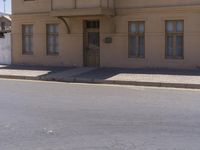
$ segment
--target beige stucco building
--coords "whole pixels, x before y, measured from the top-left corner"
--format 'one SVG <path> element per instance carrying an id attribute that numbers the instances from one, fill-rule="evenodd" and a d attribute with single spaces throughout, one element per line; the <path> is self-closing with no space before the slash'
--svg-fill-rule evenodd
<path id="1" fill-rule="evenodd" d="M 12 0 L 13 11 L 12 20 L 13 51 L 12 56 L 12 62 L 15 64 L 24 64 L 54 66 L 89 66 L 112 67 L 132 67 L 136 68 L 140 67 L 167 68 L 193 68 L 200 67 L 200 4 L 199 0 Z"/>

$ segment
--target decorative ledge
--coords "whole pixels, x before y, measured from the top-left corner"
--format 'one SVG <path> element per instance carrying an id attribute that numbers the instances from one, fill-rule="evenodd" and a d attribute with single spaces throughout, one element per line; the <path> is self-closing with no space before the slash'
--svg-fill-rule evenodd
<path id="1" fill-rule="evenodd" d="M 85 16 L 114 16 L 115 14 L 115 10 L 111 8 L 85 8 L 83 9 L 72 9 L 56 10 L 52 10 L 50 13 L 51 16 L 58 17 L 62 16 L 65 17 L 70 17 Z"/>

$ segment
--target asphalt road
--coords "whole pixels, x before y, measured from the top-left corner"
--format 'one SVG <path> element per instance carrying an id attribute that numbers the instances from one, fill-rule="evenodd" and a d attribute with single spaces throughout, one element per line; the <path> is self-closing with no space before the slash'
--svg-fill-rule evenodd
<path id="1" fill-rule="evenodd" d="M 48 82 L 38 82 L 14 80 L 0 80 L 0 150 L 200 150 L 200 90 L 192 90 L 157 88 L 151 88 L 128 86 L 116 86 L 77 84 L 56 83 Z"/>

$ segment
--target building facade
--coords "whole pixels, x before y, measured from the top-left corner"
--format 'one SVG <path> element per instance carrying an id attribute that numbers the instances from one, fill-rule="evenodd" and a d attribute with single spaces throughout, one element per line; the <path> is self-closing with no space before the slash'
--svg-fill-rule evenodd
<path id="1" fill-rule="evenodd" d="M 166 1 L 162 0 L 16 0 L 12 0 L 13 9 L 12 22 L 12 36 L 13 40 L 12 47 L 13 47 L 12 60 L 14 64 L 45 65 L 43 66 L 78 66 L 101 67 L 116 67 L 139 68 L 143 67 L 162 68 L 200 68 L 200 4 L 199 0 L 170 0 Z"/>

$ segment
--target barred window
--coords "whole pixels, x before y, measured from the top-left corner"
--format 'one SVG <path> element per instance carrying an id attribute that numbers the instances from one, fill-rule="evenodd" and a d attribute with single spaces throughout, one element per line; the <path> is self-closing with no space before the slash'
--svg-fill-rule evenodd
<path id="1" fill-rule="evenodd" d="M 132 21 L 130 22 L 129 23 L 129 58 L 135 57 L 138 58 L 144 58 L 145 56 L 145 22 L 143 21 Z"/>
<path id="2" fill-rule="evenodd" d="M 166 58 L 170 58 L 175 59 L 183 58 L 184 56 L 184 21 L 182 20 L 174 20 L 172 21 L 166 21 Z"/>
<path id="3" fill-rule="evenodd" d="M 33 25 L 22 25 L 22 53 L 25 54 L 33 54 Z"/>
<path id="4" fill-rule="evenodd" d="M 59 33 L 58 28 L 58 24 L 47 24 L 47 54 L 51 55 L 52 54 L 59 54 L 59 51 L 58 44 L 59 46 L 58 41 Z"/>

